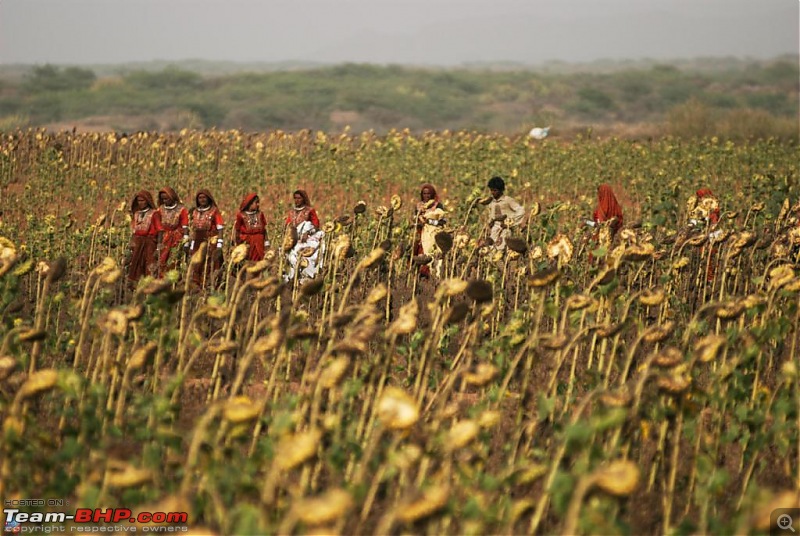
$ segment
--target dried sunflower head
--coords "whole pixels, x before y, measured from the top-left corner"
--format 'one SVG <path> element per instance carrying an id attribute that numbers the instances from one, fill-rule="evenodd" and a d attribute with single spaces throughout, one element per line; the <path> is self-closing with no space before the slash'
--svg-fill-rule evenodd
<path id="1" fill-rule="evenodd" d="M 548 257 L 552 259 L 558 259 L 561 264 L 567 264 L 572 258 L 574 251 L 574 247 L 570 239 L 565 235 L 559 233 L 548 242 L 546 250 Z"/>

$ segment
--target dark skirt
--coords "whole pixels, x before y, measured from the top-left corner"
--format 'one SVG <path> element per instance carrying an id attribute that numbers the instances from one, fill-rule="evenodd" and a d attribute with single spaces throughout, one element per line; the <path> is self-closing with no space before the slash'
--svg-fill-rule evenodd
<path id="1" fill-rule="evenodd" d="M 131 242 L 131 255 L 128 268 L 128 279 L 134 283 L 144 276 L 156 274 L 156 257 L 157 241 L 155 236 L 140 236 L 134 235 Z"/>
<path id="2" fill-rule="evenodd" d="M 217 288 L 219 285 L 223 260 L 221 253 L 216 243 L 216 235 L 211 235 L 206 231 L 196 230 L 193 236 L 193 246 L 191 252 L 192 256 L 198 250 L 203 242 L 208 242 L 205 258 L 195 265 L 192 271 L 192 280 L 195 285 L 202 288 L 209 287 Z M 214 239 L 209 241 L 209 238 Z"/>

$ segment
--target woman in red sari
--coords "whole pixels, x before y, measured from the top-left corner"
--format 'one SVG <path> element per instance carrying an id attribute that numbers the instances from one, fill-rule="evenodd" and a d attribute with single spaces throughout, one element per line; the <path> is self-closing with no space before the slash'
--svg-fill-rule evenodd
<path id="1" fill-rule="evenodd" d="M 141 190 L 133 197 L 130 208 L 131 212 L 132 237 L 130 247 L 130 256 L 128 264 L 128 279 L 133 285 L 143 276 L 157 274 L 157 260 L 158 236 L 161 229 L 160 216 L 156 210 L 152 196 L 147 190 Z"/>
<path id="2" fill-rule="evenodd" d="M 212 275 L 221 269 L 223 260 L 222 252 L 223 240 L 223 230 L 224 226 L 221 214 L 213 197 L 207 189 L 202 189 L 197 192 L 195 199 L 195 206 L 190 215 L 191 240 L 189 246 L 190 256 L 194 254 L 204 242 L 208 243 L 205 259 L 194 267 L 192 275 L 193 282 L 200 287 L 204 287 L 209 284 L 216 286 Z"/>
<path id="3" fill-rule="evenodd" d="M 420 199 L 415 208 L 415 222 L 416 230 L 413 253 L 415 256 L 420 255 L 432 256 L 436 246 L 434 238 L 440 227 L 444 226 L 443 207 L 435 188 L 432 184 L 425 183 L 421 186 Z M 424 278 L 429 278 L 431 274 L 429 265 L 424 264 L 419 267 L 419 275 Z"/>
<path id="4" fill-rule="evenodd" d="M 613 238 L 623 225 L 624 220 L 622 210 L 611 188 L 608 184 L 600 184 L 597 191 L 598 195 L 598 203 L 593 215 L 593 221 L 597 224 L 613 220 L 610 225 Z"/>
<path id="5" fill-rule="evenodd" d="M 248 243 L 248 253 L 247 260 L 256 261 L 261 261 L 264 257 L 265 249 L 267 245 L 266 236 L 266 220 L 264 215 L 260 210 L 260 200 L 256 193 L 249 193 L 244 198 L 237 213 L 234 227 L 237 244 Z"/>
<path id="6" fill-rule="evenodd" d="M 160 216 L 163 232 L 161 242 L 161 251 L 159 257 L 159 277 L 163 277 L 166 272 L 176 268 L 180 252 L 178 248 L 182 244 L 188 245 L 189 238 L 188 234 L 189 228 L 188 210 L 181 202 L 175 190 L 169 186 L 159 190 L 159 205 L 158 212 Z M 177 250 L 170 263 L 171 251 Z"/>
<path id="7" fill-rule="evenodd" d="M 603 242 L 608 241 L 608 245 L 604 243 L 600 245 L 610 246 L 610 245 L 618 231 L 622 228 L 624 220 L 622 209 L 613 192 L 610 186 L 604 183 L 599 185 L 597 190 L 598 200 L 597 205 L 593 213 L 593 219 L 586 223 L 593 227 L 596 227 L 603 223 L 608 222 L 608 227 L 610 234 Z M 601 239 L 601 234 L 599 228 L 593 236 L 593 240 L 597 241 Z M 589 257 L 590 262 L 595 261 L 593 256 L 590 252 Z"/>

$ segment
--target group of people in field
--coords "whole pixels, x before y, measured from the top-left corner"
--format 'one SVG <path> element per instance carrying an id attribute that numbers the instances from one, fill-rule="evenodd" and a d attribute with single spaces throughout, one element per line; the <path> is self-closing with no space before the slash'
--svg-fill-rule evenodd
<path id="1" fill-rule="evenodd" d="M 130 257 L 128 263 L 128 278 L 133 284 L 145 275 L 161 278 L 169 271 L 175 269 L 182 258 L 190 259 L 206 244 L 205 255 L 192 264 L 191 279 L 197 287 L 216 286 L 223 261 L 223 233 L 225 226 L 221 213 L 211 192 L 203 188 L 196 193 L 193 207 L 188 210 L 172 187 L 166 187 L 158 191 L 158 205 L 146 189 L 136 193 L 131 203 L 132 236 Z M 318 216 L 305 190 L 297 189 L 293 194 L 293 206 L 286 215 L 285 224 L 288 239 L 283 243 L 287 269 L 284 278 L 288 281 L 297 280 L 301 282 L 314 278 L 320 270 L 325 248 L 324 233 Z M 413 254 L 438 259 L 432 263 L 421 263 L 419 277 L 440 276 L 441 261 L 438 257 L 436 236 L 447 225 L 446 210 L 433 184 L 422 184 L 414 213 L 415 232 Z M 494 176 L 487 183 L 490 194 L 485 200 L 486 216 L 483 230 L 484 242 L 497 250 L 505 250 L 508 237 L 524 223 L 525 207 L 505 193 L 506 185 L 502 177 Z M 247 244 L 246 260 L 261 261 L 270 244 L 266 234 L 267 221 L 261 209 L 257 193 L 248 193 L 243 199 L 236 214 L 233 234 L 235 245 Z M 597 190 L 597 205 L 587 225 L 595 228 L 593 239 L 601 243 L 610 243 L 625 223 L 622 208 L 609 184 L 600 184 Z M 696 191 L 696 209 L 689 216 L 689 225 L 714 226 L 720 219 L 719 201 L 708 188 Z"/>
<path id="2" fill-rule="evenodd" d="M 183 204 L 173 187 L 165 187 L 159 191 L 157 206 L 150 192 L 143 190 L 136 193 L 131 203 L 132 236 L 127 264 L 129 281 L 133 284 L 145 275 L 160 278 L 178 266 L 182 259 L 190 259 L 205 246 L 205 254 L 192 263 L 191 278 L 197 287 L 216 286 L 223 261 L 223 252 L 225 223 L 217 203 L 209 190 L 201 189 L 195 195 L 193 208 L 189 209 Z M 296 190 L 293 195 L 294 205 L 287 215 L 285 222 L 294 240 L 286 256 L 289 267 L 287 279 L 295 278 L 295 272 L 300 266 L 302 277 L 313 278 L 316 274 L 323 233 L 317 213 L 304 190 Z M 246 260 L 257 261 L 264 259 L 266 249 L 270 244 L 266 234 L 267 221 L 260 207 L 260 199 L 256 193 L 248 193 L 243 199 L 236 214 L 233 233 L 235 245 L 247 244 Z"/>

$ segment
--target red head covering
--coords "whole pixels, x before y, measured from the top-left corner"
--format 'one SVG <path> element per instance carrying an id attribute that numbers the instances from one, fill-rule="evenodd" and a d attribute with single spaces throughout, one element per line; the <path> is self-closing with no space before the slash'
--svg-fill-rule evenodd
<path id="1" fill-rule="evenodd" d="M 213 197 L 209 191 L 210 190 L 204 189 L 199 189 L 195 197 L 195 203 L 196 207 L 198 205 L 197 200 L 200 194 L 204 194 L 208 198 L 210 207 L 211 206 L 216 206 L 216 203 Z"/>
<path id="2" fill-rule="evenodd" d="M 699 201 L 707 197 L 716 198 L 711 189 L 707 188 L 701 188 L 696 191 L 696 196 Z M 721 212 L 718 206 L 709 213 L 708 217 L 711 223 L 715 225 L 719 221 Z"/>
<path id="3" fill-rule="evenodd" d="M 698 199 L 702 199 L 705 197 L 714 197 L 713 191 L 708 188 L 701 188 L 696 191 L 696 196 Z"/>
<path id="4" fill-rule="evenodd" d="M 143 197 L 146 201 L 149 208 L 155 208 L 155 204 L 152 196 L 149 191 L 141 190 L 135 194 L 131 202 L 131 214 L 139 210 L 137 204 L 137 197 Z"/>
<path id="5" fill-rule="evenodd" d="M 623 226 L 623 215 L 622 210 L 611 188 L 608 184 L 601 184 L 598 188 L 598 204 L 594 214 L 595 221 L 600 222 L 607 221 L 616 217 L 616 222 L 612 226 L 615 231 Z"/>
<path id="6" fill-rule="evenodd" d="M 303 198 L 304 206 L 310 207 L 311 205 L 310 199 L 306 191 L 301 189 L 300 189 L 293 191 L 293 195 L 299 195 Z"/>
<path id="7" fill-rule="evenodd" d="M 427 188 L 431 190 L 432 194 L 432 198 L 437 204 L 440 200 L 438 194 L 435 188 L 432 184 L 428 183 L 424 183 L 420 188 L 420 198 L 421 202 L 423 200 L 422 196 L 422 192 Z"/>
<path id="8" fill-rule="evenodd" d="M 254 200 L 258 198 L 258 195 L 255 193 L 248 193 L 243 199 L 243 200 L 240 206 L 240 211 L 245 211 Z"/>
<path id="9" fill-rule="evenodd" d="M 165 194 L 168 199 L 168 204 L 174 204 L 180 202 L 180 200 L 175 190 L 168 186 L 159 190 L 159 205 L 163 204 L 160 199 L 161 194 Z"/>

